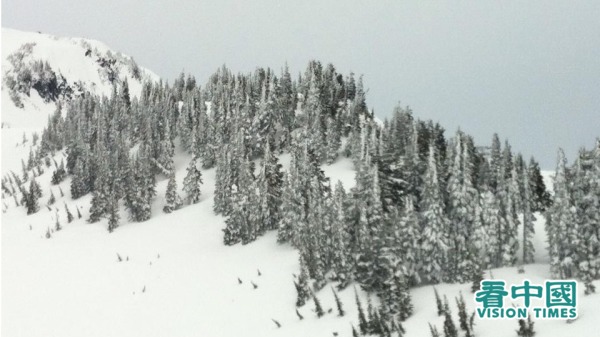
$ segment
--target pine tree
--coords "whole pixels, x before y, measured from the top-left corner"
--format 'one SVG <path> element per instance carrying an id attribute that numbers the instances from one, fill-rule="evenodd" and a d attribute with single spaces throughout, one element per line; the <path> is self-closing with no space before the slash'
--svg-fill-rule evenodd
<path id="1" fill-rule="evenodd" d="M 314 293 L 313 291 L 311 294 L 315 307 L 315 313 L 316 313 L 318 318 L 321 318 L 325 314 L 319 300 L 318 299 Z"/>
<path id="2" fill-rule="evenodd" d="M 447 310 L 444 313 L 444 327 L 443 329 L 444 333 L 444 337 L 458 337 L 458 332 L 455 325 L 450 312 L 451 311 Z"/>
<path id="3" fill-rule="evenodd" d="M 281 213 L 281 219 L 278 230 L 277 241 L 280 243 L 291 241 L 296 242 L 294 235 L 295 229 L 303 225 L 300 221 L 304 218 L 303 213 L 304 209 L 302 203 L 300 192 L 298 189 L 298 177 L 295 171 L 295 161 L 292 155 L 290 170 L 284 175 L 282 196 Z"/>
<path id="4" fill-rule="evenodd" d="M 297 293 L 297 297 L 296 306 L 300 307 L 304 305 L 311 294 L 311 290 L 309 284 L 309 280 L 308 269 L 302 255 L 300 255 L 300 271 L 297 282 L 294 282 Z"/>
<path id="5" fill-rule="evenodd" d="M 460 297 L 456 297 L 457 308 L 458 306 L 459 324 L 460 328 L 464 331 L 464 337 L 474 337 L 473 327 L 469 322 L 469 316 L 466 309 L 466 305 L 463 297 L 461 292 Z"/>
<path id="6" fill-rule="evenodd" d="M 253 174 L 254 169 L 253 164 L 247 158 L 240 164 L 238 181 L 240 189 L 238 191 L 238 201 L 240 205 L 244 220 L 241 223 L 241 238 L 242 244 L 246 244 L 255 240 L 259 233 L 259 208 L 256 181 Z M 236 199 L 234 196 L 234 202 Z"/>
<path id="7" fill-rule="evenodd" d="M 30 188 L 30 191 L 38 199 L 42 197 L 42 191 L 41 187 L 34 177 L 33 179 L 32 177 Z"/>
<path id="8" fill-rule="evenodd" d="M 241 242 L 241 233 L 242 227 L 247 220 L 245 212 L 245 208 L 241 205 L 242 199 L 235 184 L 232 189 L 234 205 L 233 203 L 233 209 L 225 221 L 226 225 L 225 229 L 223 229 L 224 233 L 224 245 L 233 245 L 237 243 Z"/>
<path id="9" fill-rule="evenodd" d="M 547 229 L 551 270 L 554 277 L 567 278 L 573 277 L 577 261 L 575 261 L 574 241 L 577 230 L 577 226 L 571 193 L 569 187 L 571 183 L 566 168 L 566 159 L 562 150 L 559 150 L 558 162 L 554 182 L 554 195 L 552 204 L 547 213 Z"/>
<path id="10" fill-rule="evenodd" d="M 530 205 L 533 212 L 538 212 L 545 211 L 551 204 L 551 197 L 549 192 L 547 191 L 545 183 L 538 164 L 533 157 L 530 160 L 527 172 L 529 181 L 531 197 Z"/>
<path id="11" fill-rule="evenodd" d="M 498 189 L 503 187 L 499 185 L 503 179 L 504 174 L 502 168 L 502 160 L 501 145 L 500 140 L 498 134 L 494 134 L 492 140 L 490 160 L 490 186 L 492 193 L 497 194 Z"/>
<path id="12" fill-rule="evenodd" d="M 444 308 L 442 302 L 442 301 L 436 288 L 434 288 L 435 299 L 436 301 L 437 312 L 438 316 L 442 316 L 444 312 Z"/>
<path id="13" fill-rule="evenodd" d="M 430 330 L 431 334 L 432 337 L 441 337 L 436 327 L 430 323 L 428 323 L 429 325 Z"/>
<path id="14" fill-rule="evenodd" d="M 78 159 L 75 164 L 74 168 L 72 172 L 72 178 L 70 186 L 71 195 L 73 199 L 77 199 L 82 196 L 86 194 L 89 190 L 86 184 L 87 178 L 85 174 L 85 168 L 82 159 Z"/>
<path id="15" fill-rule="evenodd" d="M 360 336 L 358 332 L 354 326 L 353 324 L 352 326 L 352 336 L 354 337 L 358 337 Z"/>
<path id="16" fill-rule="evenodd" d="M 258 178 L 259 194 L 260 220 L 260 232 L 279 228 L 280 217 L 282 186 L 283 181 L 282 178 L 281 166 L 277 157 L 273 153 L 273 141 L 269 140 L 265 146 L 264 156 Z"/>
<path id="17" fill-rule="evenodd" d="M 358 310 L 358 315 L 359 327 L 360 331 L 363 335 L 367 334 L 369 329 L 369 325 L 363 308 L 361 303 L 357 292 L 355 288 L 355 298 Z"/>
<path id="18" fill-rule="evenodd" d="M 484 271 L 482 267 L 481 269 L 481 264 L 476 264 L 477 266 L 473 272 L 471 280 L 472 281 L 471 292 L 474 293 L 480 290 L 481 285 L 481 281 L 483 281 L 484 277 Z"/>
<path id="19" fill-rule="evenodd" d="M 341 133 L 340 126 L 338 122 L 336 122 L 336 117 L 329 117 L 327 120 L 326 141 L 327 147 L 326 156 L 326 160 L 327 164 L 331 164 L 335 161 L 338 156 L 341 145 Z"/>
<path id="20" fill-rule="evenodd" d="M 434 283 L 441 282 L 443 275 L 443 267 L 445 264 L 447 247 L 445 234 L 447 225 L 447 220 L 443 208 L 443 201 L 440 192 L 439 182 L 437 172 L 437 162 L 435 154 L 434 146 L 430 144 L 428 166 L 425 177 L 423 193 L 423 197 L 420 206 L 422 223 L 421 253 L 422 259 L 421 272 L 424 278 L 429 281 Z"/>
<path id="21" fill-rule="evenodd" d="M 231 189 L 234 182 L 234 178 L 233 169 L 236 165 L 231 159 L 230 151 L 227 147 L 221 151 L 217 159 L 216 166 L 216 170 L 215 189 L 213 201 L 213 210 L 218 214 L 228 215 L 231 211 L 232 207 L 232 193 Z"/>
<path id="22" fill-rule="evenodd" d="M 59 231 L 62 230 L 62 227 L 60 223 L 58 213 L 56 215 L 55 227 L 55 231 Z"/>
<path id="23" fill-rule="evenodd" d="M 166 204 L 163 208 L 164 213 L 170 213 L 181 208 L 182 204 L 182 200 L 177 192 L 177 185 L 176 181 L 175 172 L 172 172 L 170 175 L 167 187 L 166 194 L 165 199 L 166 197 Z"/>
<path id="24" fill-rule="evenodd" d="M 591 282 L 598 276 L 600 257 L 600 234 L 598 231 L 600 224 L 600 146 L 597 153 L 590 151 L 580 150 L 579 155 L 573 169 L 573 183 L 572 187 L 573 203 L 576 210 L 577 228 L 577 245 L 575 250 L 578 262 L 577 268 L 578 272 L 578 277 L 583 281 L 586 288 L 585 292 L 588 294 L 595 292 L 595 288 Z"/>
<path id="25" fill-rule="evenodd" d="M 39 200 L 39 186 L 36 182 L 34 177 L 30 181 L 29 191 L 26 191 L 24 187 L 21 192 L 23 196 L 21 203 L 25 205 L 28 215 L 36 213 L 39 209 L 38 198 Z"/>
<path id="26" fill-rule="evenodd" d="M 481 196 L 482 210 L 481 218 L 482 220 L 482 232 L 481 239 L 488 243 L 483 246 L 483 264 L 487 267 L 500 267 L 502 264 L 502 228 L 505 227 L 504 222 L 506 221 L 501 212 L 501 205 L 498 198 L 490 191 L 484 191 Z"/>
<path id="27" fill-rule="evenodd" d="M 174 170 L 173 158 L 174 154 L 174 146 L 173 141 L 171 135 L 170 128 L 169 119 L 167 118 L 164 125 L 163 130 L 162 140 L 160 141 L 158 158 L 156 163 L 162 173 L 168 175 Z"/>
<path id="28" fill-rule="evenodd" d="M 338 316 L 342 317 L 343 316 L 345 315 L 345 311 L 343 310 L 343 306 L 341 301 L 338 296 L 338 295 L 334 288 L 332 286 L 332 290 L 336 304 L 336 305 L 338 312 Z"/>
<path id="29" fill-rule="evenodd" d="M 467 148 L 462 146 L 463 140 L 463 136 L 460 130 L 455 138 L 454 162 L 450 172 L 450 176 L 448 184 L 448 205 L 449 223 L 447 235 L 450 248 L 448 254 L 448 260 L 449 264 L 446 276 L 446 281 L 451 282 L 465 282 L 469 277 L 474 264 L 474 256 L 472 246 L 472 239 L 475 223 L 475 207 L 478 201 L 477 192 L 472 184 L 472 176 L 473 164 Z"/>
<path id="30" fill-rule="evenodd" d="M 51 184 L 56 185 L 60 184 L 66 177 L 66 172 L 63 161 L 61 161 L 61 163 L 59 167 L 53 172 L 51 180 Z"/>
<path id="31" fill-rule="evenodd" d="M 332 280 L 339 282 L 338 288 L 342 289 L 346 287 L 350 281 L 352 276 L 352 258 L 349 251 L 349 235 L 346 228 L 346 213 L 345 209 L 346 193 L 340 180 L 336 183 L 333 199 L 333 222 L 331 228 L 331 244 L 332 250 L 331 263 L 333 271 Z"/>
<path id="32" fill-rule="evenodd" d="M 118 200 L 115 198 L 111 198 L 107 207 L 108 219 L 108 230 L 109 232 L 113 232 L 118 226 L 119 221 L 120 217 L 119 212 L 119 207 Z"/>
<path id="33" fill-rule="evenodd" d="M 531 316 L 529 314 L 526 322 L 524 319 L 519 319 L 518 324 L 519 324 L 519 328 L 517 331 L 517 336 L 522 337 L 531 337 L 535 336 L 534 326 L 534 322 L 531 320 Z"/>
<path id="34" fill-rule="evenodd" d="M 504 226 L 501 230 L 502 244 L 502 264 L 505 266 L 512 266 L 516 264 L 517 260 L 517 255 L 519 244 L 518 236 L 519 236 L 518 230 L 520 225 L 520 222 L 518 212 L 520 201 L 520 195 L 518 179 L 514 166 L 506 183 L 509 186 L 505 186 L 506 191 L 504 193 L 504 210 L 505 219 Z"/>
<path id="35" fill-rule="evenodd" d="M 530 204 L 531 197 L 529 177 L 526 173 L 523 177 L 524 178 L 523 185 L 524 190 L 523 211 L 523 235 L 522 239 L 523 245 L 523 255 L 522 260 L 523 264 L 534 263 L 534 255 L 535 249 L 532 241 L 535 233 L 534 225 L 535 217 L 531 208 L 531 202 Z"/>
<path id="36" fill-rule="evenodd" d="M 97 177 L 94 183 L 94 189 L 92 193 L 92 200 L 90 210 L 90 216 L 88 220 L 91 224 L 98 221 L 107 214 L 109 201 L 114 197 L 111 190 L 112 175 L 109 170 L 108 153 L 103 151 L 105 150 L 101 146 L 99 150 L 100 155 L 98 167 Z"/>
<path id="37" fill-rule="evenodd" d="M 201 193 L 200 186 L 203 183 L 201 171 L 197 167 L 197 162 L 196 157 L 190 161 L 187 169 L 187 173 L 184 179 L 183 184 L 183 190 L 186 194 L 186 199 L 190 205 L 199 202 Z"/>
<path id="38" fill-rule="evenodd" d="M 48 201 L 48 205 L 53 205 L 55 203 L 56 199 L 52 190 L 51 189 L 51 193 Z"/>
<path id="39" fill-rule="evenodd" d="M 129 212 L 131 221 L 142 222 L 151 218 L 151 207 L 153 199 L 156 195 L 156 179 L 149 160 L 148 148 L 142 143 L 138 151 L 138 156 L 132 159 L 131 169 L 129 169 L 127 178 L 130 183 L 126 185 L 125 198 L 125 204 Z"/>
<path id="40" fill-rule="evenodd" d="M 70 223 L 72 222 L 74 218 L 69 209 L 66 203 L 64 204 L 65 206 L 65 210 L 67 217 L 67 222 Z"/>

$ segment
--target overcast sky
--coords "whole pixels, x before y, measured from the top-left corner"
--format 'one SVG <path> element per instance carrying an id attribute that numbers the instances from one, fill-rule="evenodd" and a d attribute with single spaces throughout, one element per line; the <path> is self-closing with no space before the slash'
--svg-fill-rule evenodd
<path id="1" fill-rule="evenodd" d="M 220 65 L 225 64 L 235 72 L 250 72 L 257 66 L 269 66 L 278 69 L 287 61 L 293 72 L 303 71 L 310 58 L 333 63 L 339 71 L 363 74 L 368 93 L 368 103 L 380 118 L 389 116 L 395 104 L 410 105 L 418 118 L 438 120 L 451 136 L 458 127 L 475 136 L 477 144 L 490 144 L 492 133 L 497 132 L 527 157 L 534 154 L 545 168 L 554 169 L 557 148 L 562 145 L 571 161 L 580 146 L 591 147 L 600 132 L 600 1 L 557 1 L 539 0 L 517 1 L 337 1 L 264 1 L 232 1 L 96 0 L 76 1 L 2 0 L 2 26 L 11 28 L 101 40 L 113 48 L 134 57 L 139 63 L 171 81 L 183 70 L 194 74 L 202 84 Z"/>

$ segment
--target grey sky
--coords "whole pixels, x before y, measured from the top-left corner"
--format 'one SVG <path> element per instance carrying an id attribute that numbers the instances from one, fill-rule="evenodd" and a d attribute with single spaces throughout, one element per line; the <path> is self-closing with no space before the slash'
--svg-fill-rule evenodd
<path id="1" fill-rule="evenodd" d="M 279 68 L 287 61 L 293 72 L 303 71 L 308 61 L 313 58 L 334 64 L 339 71 L 363 74 L 368 93 L 368 103 L 380 117 L 388 116 L 398 101 L 411 106 L 418 117 L 439 121 L 452 135 L 458 126 L 475 136 L 477 143 L 490 143 L 492 133 L 497 132 L 526 156 L 535 155 L 544 168 L 554 169 L 557 147 L 564 147 L 571 161 L 580 146 L 590 147 L 600 132 L 600 1 L 525 1 L 424 1 L 292 1 L 202 1 L 118 0 L 55 1 L 3 0 L 2 5 L 2 26 L 67 36 L 80 36 L 101 40 L 113 48 L 133 56 L 139 63 L 171 81 L 183 70 L 194 74 L 201 83 L 223 63 L 234 71 L 249 72 L 259 65 Z"/>

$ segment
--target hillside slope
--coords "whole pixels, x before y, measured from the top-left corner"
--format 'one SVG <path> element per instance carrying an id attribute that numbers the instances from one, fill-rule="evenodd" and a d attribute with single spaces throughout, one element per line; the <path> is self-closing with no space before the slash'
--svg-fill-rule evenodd
<path id="1" fill-rule="evenodd" d="M 2 68 L 1 110 L 2 128 L 2 174 L 12 170 L 20 169 L 19 146 L 28 149 L 31 143 L 22 144 L 23 134 L 30 138 L 32 132 L 40 132 L 47 122 L 47 116 L 55 111 L 57 102 L 71 99 L 86 91 L 99 95 L 111 95 L 114 84 L 126 79 L 132 96 L 139 96 L 145 81 L 156 81 L 160 78 L 154 73 L 136 64 L 133 58 L 114 51 L 101 42 L 89 39 L 58 37 L 52 35 L 2 28 L 1 36 L 2 40 L 1 62 Z M 16 158 L 10 161 L 6 158 Z"/>
<path id="2" fill-rule="evenodd" d="M 258 336 L 262 337 L 315 336 L 351 336 L 352 325 L 358 326 L 357 311 L 353 284 L 339 293 L 346 315 L 338 318 L 332 292 L 329 285 L 316 294 L 327 313 L 320 319 L 316 317 L 312 300 L 298 310 L 304 319 L 299 319 L 295 310 L 296 295 L 292 276 L 299 271 L 298 253 L 288 245 L 277 245 L 274 231 L 252 243 L 228 247 L 223 244 L 224 218 L 213 213 L 215 169 L 203 170 L 202 198 L 198 204 L 186 206 L 170 215 L 162 212 L 167 181 L 164 176 L 158 176 L 157 195 L 152 205 L 152 219 L 139 223 L 129 222 L 122 206 L 120 227 L 112 233 L 107 232 L 107 219 L 91 224 L 87 222 L 91 194 L 72 201 L 70 193 L 70 177 L 58 185 L 50 185 L 53 166 L 36 178 L 43 189 L 39 212 L 28 216 L 24 207 L 16 207 L 13 198 L 3 199 L 2 228 L 2 321 L 0 333 L 4 336 L 78 336 Z M 110 94 L 111 86 L 104 83 L 96 64 L 85 55 L 87 43 L 107 53 L 100 43 L 74 39 L 57 39 L 41 34 L 2 30 L 9 37 L 7 46 L 17 48 L 27 41 L 36 42 L 31 51 L 48 59 L 51 67 L 88 83 L 98 93 Z M 54 110 L 53 102 L 46 103 L 34 90 L 29 97 L 23 96 L 24 108 L 17 108 L 12 101 L 3 99 L 2 117 L 12 124 L 2 128 L 2 172 L 13 169 L 20 173 L 20 160 L 28 155 L 32 131 L 39 131 L 46 121 L 46 115 Z M 535 326 L 538 336 L 594 336 L 592 328 L 600 317 L 597 296 L 583 296 L 583 289 L 579 289 L 579 318 L 571 324 L 560 321 L 537 321 Z M 525 265 L 525 274 L 519 274 L 516 267 L 495 269 L 486 274 L 518 284 L 525 278 L 537 283 L 549 278 L 548 258 L 545 246 L 544 218 L 538 214 L 535 239 L 536 264 Z M 407 336 L 430 336 L 428 323 L 435 324 L 441 330 L 443 318 L 436 316 L 433 286 L 422 286 L 411 290 L 415 313 L 404 324 Z M 517 322 L 510 320 L 475 320 L 475 335 L 483 337 L 516 335 Z M 355 172 L 350 158 L 339 158 L 333 164 L 322 167 L 332 182 L 341 181 L 347 189 L 355 185 Z M 475 306 L 468 284 L 442 284 L 435 286 L 439 293 L 448 297 L 456 321 L 457 314 L 454 298 L 462 292 L 470 312 Z M 177 181 L 180 188 L 190 157 L 179 148 L 174 158 Z M 142 83 L 129 80 L 132 94 L 140 93 Z M 291 158 L 285 154 L 279 158 L 286 169 Z M 51 192 L 56 196 L 56 203 L 46 207 Z M 58 164 L 65 156 L 64 151 L 53 157 Z M 367 302 L 367 295 L 358 289 L 364 307 Z M 67 224 L 67 208 L 76 218 Z M 60 231 L 53 231 L 57 218 L 63 227 Z M 83 60 L 62 63 L 66 56 Z M 20 41 L 11 44 L 10 38 Z M 23 142 L 23 132 L 28 140 Z"/>
<path id="3" fill-rule="evenodd" d="M 317 319 L 312 301 L 298 310 L 305 319 L 299 320 L 295 312 L 296 295 L 292 275 L 298 271 L 298 253 L 288 245 L 277 245 L 274 231 L 248 245 L 225 246 L 222 242 L 224 218 L 213 214 L 214 169 L 204 171 L 203 197 L 199 204 L 188 206 L 169 215 L 162 213 L 167 180 L 159 179 L 158 196 L 154 203 L 152 219 L 142 223 L 123 223 L 119 229 L 110 235 L 106 230 L 106 219 L 94 224 L 87 224 L 90 195 L 74 201 L 69 196 L 69 178 L 59 185 L 66 195 L 61 198 L 56 185 L 52 187 L 58 201 L 49 210 L 42 206 L 42 211 L 27 217 L 23 208 L 10 207 L 2 216 L 2 308 L 2 336 L 79 336 L 85 331 L 85 336 L 274 336 L 332 336 L 335 331 L 341 336 L 351 336 L 351 325 L 357 326 L 358 322 L 353 285 L 339 293 L 347 315 L 338 318 L 331 289 L 327 286 L 317 294 L 325 310 L 332 309 L 324 318 Z M 588 329 L 599 317 L 597 296 L 585 296 L 579 293 L 580 318 L 571 325 L 561 321 L 536 321 L 536 330 L 542 336 L 578 335 L 591 336 Z M 433 286 L 422 286 L 411 291 L 416 312 L 404 324 L 408 336 L 429 336 L 428 322 L 442 327 L 443 319 L 436 315 Z M 494 277 L 517 283 L 527 278 L 536 283 L 550 278 L 545 245 L 544 220 L 539 216 L 536 225 L 536 258 L 540 263 L 525 266 L 525 274 L 518 274 L 516 267 L 490 270 Z M 475 321 L 477 336 L 512 336 L 517 326 L 517 321 L 487 320 Z M 353 186 L 354 173 L 350 159 L 342 159 L 324 169 L 329 178 L 342 180 L 346 188 Z M 463 293 L 470 311 L 474 309 L 469 284 L 441 284 L 436 287 L 441 294 L 448 296 L 454 315 L 456 311 L 453 298 Z M 180 187 L 188 158 L 181 153 L 176 156 L 178 183 Z M 37 179 L 43 187 L 44 201 L 48 199 L 50 174 L 46 173 Z M 54 226 L 57 214 L 64 228 L 46 239 L 45 233 Z M 66 224 L 65 203 L 76 218 L 72 223 Z M 278 329 L 271 319 L 277 320 L 283 326 Z M 367 301 L 365 294 L 359 291 L 364 305 Z M 76 208 L 80 208 L 82 219 L 76 216 Z M 282 156 L 282 162 L 287 165 L 288 156 Z M 127 219 L 126 212 L 121 212 L 121 219 Z"/>

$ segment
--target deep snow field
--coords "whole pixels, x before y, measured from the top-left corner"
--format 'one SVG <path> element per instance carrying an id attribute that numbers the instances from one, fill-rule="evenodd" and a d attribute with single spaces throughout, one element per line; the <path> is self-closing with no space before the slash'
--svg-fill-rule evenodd
<path id="1" fill-rule="evenodd" d="M 339 293 L 347 315 L 338 318 L 330 286 L 316 293 L 325 310 L 334 309 L 319 320 L 310 301 L 298 310 L 305 318 L 300 321 L 295 312 L 296 295 L 292 276 L 299 270 L 298 253 L 288 245 L 278 245 L 274 231 L 247 245 L 226 246 L 221 242 L 225 219 L 212 213 L 215 169 L 203 171 L 202 201 L 167 215 L 162 212 L 167 178 L 158 176 L 158 195 L 153 206 L 153 217 L 144 223 L 130 223 L 122 206 L 120 227 L 112 233 L 107 232 L 107 219 L 93 224 L 86 223 L 91 195 L 71 201 L 69 189 L 70 177 L 60 184 L 65 195 L 61 198 L 58 186 L 49 185 L 52 168 L 45 168 L 46 172 L 37 179 L 43 190 L 39 213 L 27 216 L 24 207 L 15 207 L 13 198 L 2 200 L 9 207 L 1 214 L 1 262 L 2 298 L 1 335 L 9 337 L 41 337 L 122 336 L 133 337 L 226 336 L 289 337 L 298 336 L 351 336 L 351 325 L 358 324 L 353 285 Z M 40 132 L 53 108 L 32 95 L 29 108 L 17 110 L 2 90 L 2 120 L 11 123 L 10 128 L 2 128 L 2 175 L 12 170 L 20 174 L 20 160 L 28 155 L 32 131 Z M 536 336 L 600 336 L 600 332 L 594 329 L 600 319 L 600 295 L 584 296 L 579 288 L 578 306 L 579 318 L 570 324 L 557 320 L 535 320 Z M 415 313 L 403 324 L 408 336 L 430 336 L 428 323 L 435 324 L 441 332 L 443 318 L 436 315 L 433 286 L 423 286 L 411 290 Z M 516 267 L 490 270 L 493 277 L 520 284 L 525 278 L 539 284 L 549 277 L 543 217 L 538 215 L 535 240 L 536 264 L 526 265 L 524 274 L 519 274 Z M 475 320 L 476 336 L 516 336 L 517 320 Z M 354 185 L 353 165 L 349 159 L 343 158 L 323 168 L 334 184 L 339 178 L 347 189 Z M 470 312 L 476 307 L 468 284 L 441 284 L 436 286 L 439 293 L 448 297 L 457 324 L 458 320 L 454 298 L 462 292 Z M 179 152 L 175 157 L 178 185 L 180 189 L 189 157 Z M 53 228 L 58 213 L 63 229 L 46 238 L 47 228 Z M 51 187 L 58 201 L 49 210 L 45 207 Z M 72 223 L 66 224 L 65 203 L 76 218 Z M 281 155 L 284 167 L 288 165 L 289 155 Z M 24 131 L 30 142 L 21 145 Z M 83 218 L 77 219 L 76 207 L 80 209 Z M 358 290 L 365 306 L 366 294 Z M 64 154 L 58 153 L 56 158 L 59 163 Z M 272 319 L 283 325 L 278 329 Z M 3 51 L 3 71 L 6 56 Z M 600 281 L 594 283 L 600 290 Z"/>

